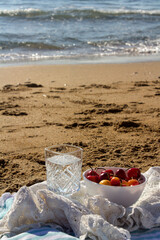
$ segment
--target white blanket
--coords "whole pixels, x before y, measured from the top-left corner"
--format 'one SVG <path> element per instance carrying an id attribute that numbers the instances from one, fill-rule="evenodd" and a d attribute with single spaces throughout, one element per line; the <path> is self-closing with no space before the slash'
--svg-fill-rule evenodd
<path id="1" fill-rule="evenodd" d="M 39 183 L 28 187 L 24 186 L 16 193 L 12 207 L 2 220 L 0 220 L 0 231 L 1 237 L 4 233 L 8 233 L 12 236 L 36 227 L 44 226 L 48 224 L 55 226 L 55 224 L 63 228 L 66 233 L 73 231 L 76 237 L 80 238 L 82 240 L 88 238 L 95 240 L 123 240 L 130 239 L 130 232 L 140 228 L 147 229 L 160 226 L 160 167 L 152 167 L 144 174 L 148 179 L 145 189 L 139 200 L 132 206 L 128 208 L 123 207 L 110 202 L 106 199 L 96 196 L 92 197 L 88 195 L 85 187 L 83 181 L 81 183 L 81 187 L 80 191 L 72 195 L 69 199 L 59 195 L 57 195 L 47 189 L 46 182 Z"/>

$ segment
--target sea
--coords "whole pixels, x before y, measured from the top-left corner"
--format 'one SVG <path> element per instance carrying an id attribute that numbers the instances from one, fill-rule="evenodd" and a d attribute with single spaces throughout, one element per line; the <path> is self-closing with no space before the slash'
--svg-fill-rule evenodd
<path id="1" fill-rule="evenodd" d="M 72 63 L 105 63 L 143 61 L 160 61 L 160 0 L 0 0 L 0 65 L 12 64 L 41 63 L 59 64 Z"/>

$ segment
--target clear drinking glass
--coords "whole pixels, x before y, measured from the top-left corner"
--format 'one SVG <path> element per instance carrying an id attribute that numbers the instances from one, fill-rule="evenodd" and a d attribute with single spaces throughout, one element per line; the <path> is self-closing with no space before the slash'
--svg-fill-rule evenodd
<path id="1" fill-rule="evenodd" d="M 71 194 L 79 190 L 80 188 L 81 173 L 82 165 L 82 161 L 83 149 L 79 147 L 71 145 L 65 144 L 61 144 L 63 145 L 57 145 L 45 148 L 46 171 L 47 175 L 47 185 L 49 189 L 50 190 L 58 194 L 66 196 Z"/>

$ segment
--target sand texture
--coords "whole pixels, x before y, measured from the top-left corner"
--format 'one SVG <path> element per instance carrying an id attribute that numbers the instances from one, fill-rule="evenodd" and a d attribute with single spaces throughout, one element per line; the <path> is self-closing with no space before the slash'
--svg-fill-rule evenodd
<path id="1" fill-rule="evenodd" d="M 110 64 L 72 65 L 54 65 L 16 66 L 0 67 L 0 74 L 0 172 L 0 195 L 6 191 L 14 192 L 24 185 L 28 186 L 46 179 L 46 175 L 44 153 L 44 148 L 56 144 L 67 143 L 80 146 L 84 149 L 83 164 L 83 171 L 90 167 L 106 166 L 131 167 L 139 167 L 143 172 L 151 167 L 160 165 L 160 62 L 151 62 L 149 63 Z"/>

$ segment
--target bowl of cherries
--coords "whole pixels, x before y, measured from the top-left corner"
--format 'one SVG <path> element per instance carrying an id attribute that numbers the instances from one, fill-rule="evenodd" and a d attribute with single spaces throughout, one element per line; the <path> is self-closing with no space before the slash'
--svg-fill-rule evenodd
<path id="1" fill-rule="evenodd" d="M 99 168 L 89 169 L 84 172 L 83 173 L 83 177 L 87 190 L 87 192 L 91 195 L 99 195 L 103 197 L 108 199 L 110 201 L 123 206 L 128 207 L 135 203 L 138 200 L 142 193 L 146 184 L 146 178 L 141 172 L 139 168 L 133 168 L 125 169 L 127 168 L 109 167 L 97 167 Z"/>

